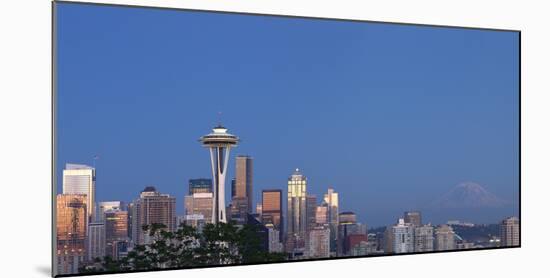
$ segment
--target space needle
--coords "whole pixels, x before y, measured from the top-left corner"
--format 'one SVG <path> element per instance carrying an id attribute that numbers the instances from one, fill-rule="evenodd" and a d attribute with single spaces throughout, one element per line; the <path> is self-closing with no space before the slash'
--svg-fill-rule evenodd
<path id="1" fill-rule="evenodd" d="M 231 148 L 236 146 L 240 139 L 235 135 L 229 134 L 224 126 L 221 123 L 214 127 L 211 133 L 203 136 L 199 139 L 203 147 L 209 148 L 210 152 L 212 172 L 213 176 L 213 198 L 212 223 L 216 224 L 220 222 L 226 223 L 227 221 L 225 208 L 225 188 L 226 172 Z"/>

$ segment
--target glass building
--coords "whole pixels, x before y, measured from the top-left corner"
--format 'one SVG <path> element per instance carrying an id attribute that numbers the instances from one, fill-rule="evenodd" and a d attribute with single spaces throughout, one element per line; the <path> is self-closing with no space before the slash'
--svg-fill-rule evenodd
<path id="1" fill-rule="evenodd" d="M 270 189 L 262 191 L 262 209 L 261 218 L 264 225 L 272 224 L 273 228 L 279 231 L 280 240 L 282 240 L 284 231 L 283 227 L 282 204 L 282 190 L 278 189 Z"/>
<path id="2" fill-rule="evenodd" d="M 289 177 L 288 181 L 287 204 L 287 221 L 286 230 L 287 228 L 286 247 L 288 253 L 300 253 L 305 247 L 305 240 L 307 229 L 306 193 L 307 181 L 306 177 L 301 173 L 299 169 L 296 169 L 294 173 Z"/>
<path id="3" fill-rule="evenodd" d="M 95 209 L 95 188 L 96 174 L 94 168 L 86 165 L 76 164 L 67 163 L 65 168 L 63 171 L 63 194 L 83 194 L 87 195 L 87 215 L 89 221 L 94 219 Z"/>
<path id="4" fill-rule="evenodd" d="M 59 194 L 56 198 L 56 256 L 55 256 L 58 274 L 66 274 L 77 273 L 81 263 L 85 261 L 86 251 L 86 243 L 88 226 L 87 207 L 87 195 L 83 194 Z"/>
<path id="5" fill-rule="evenodd" d="M 189 182 L 189 188 L 188 193 L 189 195 L 193 195 L 195 193 L 212 193 L 212 179 L 203 178 L 199 178 L 197 179 L 190 179 Z"/>

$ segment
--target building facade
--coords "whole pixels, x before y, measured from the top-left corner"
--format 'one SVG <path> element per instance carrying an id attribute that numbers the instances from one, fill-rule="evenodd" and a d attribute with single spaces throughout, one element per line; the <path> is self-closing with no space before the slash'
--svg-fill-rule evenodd
<path id="1" fill-rule="evenodd" d="M 78 272 L 78 268 L 86 259 L 86 252 L 88 225 L 87 194 L 59 194 L 56 198 L 56 256 L 57 274 L 73 274 Z"/>
<path id="2" fill-rule="evenodd" d="M 324 196 L 324 204 L 326 204 L 328 210 L 327 213 L 328 221 L 331 232 L 331 252 L 336 252 L 338 239 L 339 212 L 339 208 L 338 193 L 331 187 L 329 187 L 326 194 Z"/>
<path id="3" fill-rule="evenodd" d="M 280 239 L 282 242 L 284 230 L 284 226 L 283 215 L 282 190 L 278 189 L 268 189 L 262 191 L 262 201 L 261 205 L 262 209 L 261 215 L 262 223 L 265 225 L 272 224 L 274 229 L 279 231 Z"/>
<path id="4" fill-rule="evenodd" d="M 166 228 L 167 231 L 174 231 L 176 227 L 175 220 L 176 220 L 175 207 L 175 198 L 167 194 L 162 194 L 157 191 L 155 187 L 151 186 L 147 186 L 140 194 L 140 198 L 134 201 L 132 223 L 132 239 L 135 244 L 145 244 L 149 243 L 148 233 L 144 232 L 141 228 L 145 225 L 158 224 L 163 224 Z"/>
<path id="5" fill-rule="evenodd" d="M 305 248 L 305 240 L 307 228 L 306 200 L 307 192 L 306 193 L 307 186 L 307 178 L 301 173 L 299 169 L 296 169 L 294 173 L 289 177 L 288 181 L 287 204 L 287 208 L 286 243 L 285 247 L 288 253 L 296 253 Z"/>
<path id="6" fill-rule="evenodd" d="M 95 192 L 96 172 L 94 168 L 86 165 L 79 164 L 75 164 L 67 163 L 65 168 L 63 171 L 63 194 L 83 194 L 87 196 L 87 211 L 88 221 L 91 221 L 95 219 Z"/>
<path id="7" fill-rule="evenodd" d="M 407 224 L 409 224 L 415 227 L 419 227 L 422 226 L 422 222 L 421 213 L 418 211 L 406 211 L 408 212 L 404 212 L 404 222 Z"/>
<path id="8" fill-rule="evenodd" d="M 236 158 L 235 181 L 235 198 L 240 198 L 246 200 L 246 208 L 244 213 L 252 213 L 253 208 L 252 203 L 253 205 L 253 159 L 251 156 L 243 155 L 238 155 Z M 242 216 L 246 218 L 246 215 Z"/>
<path id="9" fill-rule="evenodd" d="M 501 239 L 500 243 L 502 247 L 520 246 L 520 225 L 518 217 L 510 217 L 505 219 L 501 222 L 500 229 L 500 235 Z"/>
<path id="10" fill-rule="evenodd" d="M 307 257 L 312 258 L 326 258 L 330 256 L 330 230 L 328 225 L 320 225 L 313 228 L 309 231 L 308 242 L 306 250 L 307 250 Z"/>
<path id="11" fill-rule="evenodd" d="M 403 218 L 400 218 L 395 226 L 392 227 L 393 239 L 393 243 L 392 245 L 393 249 L 393 253 L 408 253 L 414 251 L 414 226 L 405 223 Z"/>
<path id="12" fill-rule="evenodd" d="M 435 230 L 435 249 L 438 251 L 443 251 L 452 250 L 456 249 L 455 236 L 455 234 L 451 226 L 447 225 L 439 225 Z"/>
<path id="13" fill-rule="evenodd" d="M 414 229 L 414 251 L 417 252 L 429 252 L 434 250 L 434 231 L 432 226 L 430 225 L 425 225 L 421 226 L 415 226 Z"/>
<path id="14" fill-rule="evenodd" d="M 106 245 L 105 228 L 105 224 L 102 222 L 92 222 L 94 223 L 89 223 L 88 228 L 87 251 L 87 260 L 92 261 L 96 258 L 103 258 L 106 254 Z"/>

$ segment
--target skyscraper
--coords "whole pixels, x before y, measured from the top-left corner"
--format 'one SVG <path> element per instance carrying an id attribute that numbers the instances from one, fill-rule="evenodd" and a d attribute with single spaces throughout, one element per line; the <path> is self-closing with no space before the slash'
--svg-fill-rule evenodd
<path id="1" fill-rule="evenodd" d="M 328 210 L 328 206 L 327 204 L 323 202 L 321 205 L 317 206 L 316 210 L 315 219 L 316 224 L 329 224 Z"/>
<path id="2" fill-rule="evenodd" d="M 188 195 L 192 195 L 195 193 L 211 193 L 212 191 L 212 179 L 203 178 L 199 178 L 197 179 L 190 179 L 189 182 L 189 186 Z"/>
<path id="3" fill-rule="evenodd" d="M 283 252 L 283 245 L 281 241 L 281 231 L 278 230 L 274 228 L 273 224 L 266 224 L 265 226 L 268 230 L 268 237 L 269 245 L 268 249 L 270 253 L 276 253 Z"/>
<path id="4" fill-rule="evenodd" d="M 434 250 L 434 246 L 433 248 L 434 242 L 433 227 L 430 225 L 425 225 L 423 226 L 418 226 L 414 227 L 414 252 L 429 252 Z"/>
<path id="5" fill-rule="evenodd" d="M 67 163 L 65 168 L 63 171 L 63 194 L 83 194 L 87 195 L 87 211 L 88 221 L 94 220 L 95 208 L 95 181 L 96 183 L 95 168 L 85 165 Z"/>
<path id="6" fill-rule="evenodd" d="M 415 227 L 420 227 L 422 224 L 421 213 L 418 211 L 406 211 L 408 212 L 404 212 L 404 221 L 406 224 L 410 224 Z"/>
<path id="7" fill-rule="evenodd" d="M 249 156 L 245 155 L 237 155 L 236 160 L 235 197 L 238 198 L 242 198 L 246 199 L 247 206 L 246 213 L 252 213 L 253 195 L 253 158 Z"/>
<path id="8" fill-rule="evenodd" d="M 282 190 L 278 189 L 267 189 L 262 191 L 262 213 L 261 217 L 263 225 L 272 224 L 274 229 L 278 230 L 280 235 L 280 240 L 282 240 L 283 234 L 283 230 L 282 203 Z"/>
<path id="9" fill-rule="evenodd" d="M 362 223 L 357 223 L 356 217 L 355 213 L 347 211 L 348 212 L 343 212 L 339 214 L 339 223 L 337 231 L 338 232 L 337 251 L 337 255 L 342 256 L 349 255 L 350 251 L 346 242 L 350 235 L 367 235 L 367 230 L 366 225 L 360 224 Z"/>
<path id="10" fill-rule="evenodd" d="M 287 231 L 286 246 L 287 251 L 291 253 L 298 253 L 300 248 L 302 251 L 305 247 L 305 241 L 307 225 L 306 204 L 306 195 L 307 179 L 297 168 L 294 173 L 288 178 L 287 207 L 287 223 L 286 227 Z"/>
<path id="11" fill-rule="evenodd" d="M 125 250 L 118 250 L 122 243 L 128 243 L 128 212 L 116 209 L 111 209 L 104 212 L 105 225 L 106 253 L 114 259 L 116 259 L 119 257 L 120 252 Z"/>
<path id="12" fill-rule="evenodd" d="M 328 225 L 320 225 L 314 227 L 309 230 L 307 249 L 307 256 L 310 258 L 326 258 L 330 256 L 330 230 Z"/>
<path id="13" fill-rule="evenodd" d="M 134 201 L 132 221 L 132 239 L 137 244 L 145 244 L 149 242 L 148 234 L 141 229 L 143 225 L 160 224 L 165 225 L 167 231 L 175 231 L 175 198 L 167 194 L 162 194 L 157 191 L 155 187 L 151 186 L 147 186 L 141 193 L 139 198 Z"/>
<path id="14" fill-rule="evenodd" d="M 101 202 L 98 202 L 97 207 L 97 208 L 96 222 L 104 222 L 104 216 L 105 211 L 114 210 L 124 210 L 124 202 L 120 201 L 105 201 Z"/>
<path id="15" fill-rule="evenodd" d="M 516 217 L 510 217 L 505 219 L 501 223 L 500 228 L 501 246 L 507 247 L 514 246 L 520 246 L 519 225 L 519 219 Z"/>
<path id="16" fill-rule="evenodd" d="M 393 253 L 405 253 L 414 252 L 414 227 L 410 224 L 405 223 L 403 218 L 399 218 L 398 223 L 392 227 L 393 239 Z"/>
<path id="17" fill-rule="evenodd" d="M 203 216 L 203 218 L 207 223 L 211 223 L 212 218 L 213 200 L 213 193 L 195 193 L 191 195 L 185 196 L 184 200 L 185 208 L 185 215 L 187 216 L 194 215 L 199 215 Z M 196 216 L 193 218 L 197 218 Z"/>
<path id="18" fill-rule="evenodd" d="M 317 199 L 315 195 L 307 195 L 306 198 L 306 210 L 307 226 L 307 230 L 309 231 L 316 227 L 316 217 L 317 203 Z"/>
<path id="19" fill-rule="evenodd" d="M 56 198 L 56 246 L 57 250 L 56 261 L 58 274 L 68 274 L 77 273 L 80 265 L 86 258 L 86 242 L 88 226 L 88 212 L 86 204 L 88 199 L 86 194 L 59 194 Z"/>
<path id="20" fill-rule="evenodd" d="M 89 223 L 88 227 L 87 256 L 88 261 L 92 261 L 96 258 L 103 258 L 105 255 L 106 247 L 105 228 L 105 224 L 102 222 L 96 222 L 94 223 Z"/>
<path id="21" fill-rule="evenodd" d="M 455 236 L 455 234 L 451 226 L 447 225 L 439 225 L 435 230 L 435 247 L 437 251 L 441 251 L 452 250 L 456 249 Z"/>
<path id="22" fill-rule="evenodd" d="M 328 210 L 328 221 L 331 233 L 331 243 L 330 248 L 332 253 L 336 252 L 338 239 L 339 212 L 338 192 L 337 194 L 332 187 L 329 187 L 327 192 L 324 196 L 324 203 L 326 203 Z"/>
<path id="23" fill-rule="evenodd" d="M 231 148 L 236 147 L 239 140 L 237 136 L 227 133 L 227 129 L 221 125 L 214 127 L 212 133 L 205 135 L 200 138 L 200 141 L 204 147 L 209 148 L 210 152 L 211 163 L 213 178 L 213 200 L 212 223 L 216 224 L 220 222 L 227 222 L 225 199 L 225 182 L 228 162 Z"/>

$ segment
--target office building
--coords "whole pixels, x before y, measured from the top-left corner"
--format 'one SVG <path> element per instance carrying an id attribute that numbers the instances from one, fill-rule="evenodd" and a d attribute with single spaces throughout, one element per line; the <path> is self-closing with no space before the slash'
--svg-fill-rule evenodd
<path id="1" fill-rule="evenodd" d="M 393 243 L 392 245 L 393 249 L 393 253 L 399 254 L 400 253 L 405 253 L 414 252 L 414 227 L 410 224 L 406 224 L 403 218 L 399 218 L 398 223 L 392 227 L 393 239 Z"/>
<path id="2" fill-rule="evenodd" d="M 284 220 L 283 222 L 282 207 L 282 190 L 278 189 L 267 189 L 262 191 L 262 201 L 261 205 L 262 209 L 261 217 L 263 225 L 272 224 L 274 229 L 279 231 L 280 239 L 282 242 L 284 230 L 283 227 Z"/>
<path id="3" fill-rule="evenodd" d="M 271 253 L 279 253 L 284 251 L 283 249 L 283 245 L 281 239 L 282 238 L 281 234 L 282 234 L 280 230 L 276 229 L 273 224 L 267 224 L 264 226 L 268 229 L 269 251 Z"/>
<path id="4" fill-rule="evenodd" d="M 212 179 L 203 178 L 199 178 L 197 179 L 189 179 L 188 187 L 188 195 L 192 195 L 195 193 L 212 193 Z"/>
<path id="5" fill-rule="evenodd" d="M 207 223 L 211 223 L 212 218 L 213 200 L 213 193 L 195 193 L 191 195 L 185 196 L 184 200 L 185 210 L 185 215 L 202 215 Z"/>
<path id="6" fill-rule="evenodd" d="M 263 209 L 262 203 L 258 203 L 257 202 L 256 207 L 255 213 L 259 215 L 261 218 L 262 212 L 262 207 Z"/>
<path id="7" fill-rule="evenodd" d="M 89 223 L 88 227 L 87 254 L 87 260 L 90 262 L 97 258 L 101 258 L 105 257 L 106 245 L 105 228 L 105 224 L 102 222 L 95 222 L 93 223 Z"/>
<path id="8" fill-rule="evenodd" d="M 95 213 L 95 191 L 96 173 L 94 168 L 86 165 L 76 164 L 67 163 L 65 168 L 63 171 L 63 194 L 83 194 L 87 196 L 87 201 L 86 201 L 88 221 L 95 219 L 94 215 Z"/>
<path id="9" fill-rule="evenodd" d="M 249 156 L 245 155 L 238 155 L 236 158 L 235 181 L 235 198 L 239 198 L 246 199 L 247 206 L 245 212 L 246 213 L 253 213 L 253 206 L 252 208 L 253 200 L 253 158 Z"/>
<path id="10" fill-rule="evenodd" d="M 455 234 L 451 226 L 447 225 L 439 225 L 435 230 L 435 250 L 438 251 L 443 251 L 452 250 L 456 249 L 455 236 Z"/>
<path id="11" fill-rule="evenodd" d="M 500 229 L 500 246 L 503 247 L 520 246 L 520 225 L 518 217 L 510 217 L 505 219 L 501 222 Z"/>
<path id="12" fill-rule="evenodd" d="M 99 202 L 97 203 L 97 207 L 96 222 L 104 222 L 104 215 L 105 211 L 111 211 L 116 210 L 121 211 L 126 209 L 125 206 L 124 202 L 120 201 L 102 201 L 104 202 Z"/>
<path id="13" fill-rule="evenodd" d="M 134 201 L 132 221 L 132 239 L 135 244 L 146 244 L 150 242 L 148 234 L 142 230 L 143 225 L 162 224 L 166 227 L 165 230 L 170 231 L 174 231 L 176 227 L 175 222 L 175 198 L 167 194 L 161 194 L 152 186 L 147 186 L 141 193 L 139 198 Z"/>
<path id="14" fill-rule="evenodd" d="M 330 256 L 330 230 L 328 225 L 322 225 L 311 228 L 309 232 L 307 248 L 307 257 L 312 258 L 326 258 Z"/>
<path id="15" fill-rule="evenodd" d="M 301 173 L 299 169 L 296 169 L 292 175 L 288 179 L 287 206 L 287 224 L 285 228 L 287 229 L 286 242 L 285 249 L 290 253 L 303 253 L 305 246 L 305 242 L 307 227 L 306 194 L 307 182 L 307 178 Z"/>
<path id="16" fill-rule="evenodd" d="M 324 196 L 324 200 L 323 200 L 326 205 L 328 210 L 327 215 L 328 213 L 328 221 L 331 233 L 331 246 L 330 248 L 332 253 L 335 253 L 337 250 L 338 234 L 339 216 L 339 212 L 338 193 L 331 187 L 329 187 L 326 194 Z"/>
<path id="17" fill-rule="evenodd" d="M 404 222 L 407 224 L 409 224 L 415 227 L 419 227 L 422 226 L 422 222 L 421 213 L 418 211 L 406 211 L 408 212 L 404 212 Z"/>
<path id="18" fill-rule="evenodd" d="M 306 211 L 307 231 L 309 231 L 316 227 L 316 217 L 317 203 L 317 199 L 315 195 L 307 195 L 306 198 Z"/>
<path id="19" fill-rule="evenodd" d="M 129 238 L 128 237 L 128 211 L 124 211 L 115 209 L 105 211 L 104 216 L 105 222 L 106 248 L 106 254 L 115 259 L 120 257 L 120 253 L 125 251 L 120 248 L 128 245 Z"/>
<path id="20" fill-rule="evenodd" d="M 434 233 L 432 225 L 424 225 L 422 226 L 414 226 L 414 252 L 429 252 L 434 250 Z"/>
<path id="21" fill-rule="evenodd" d="M 323 202 L 324 203 L 316 207 L 315 220 L 316 224 L 329 224 L 328 206 L 327 204 Z"/>
<path id="22" fill-rule="evenodd" d="M 55 258 L 58 274 L 73 274 L 78 272 L 78 268 L 86 259 L 86 244 L 88 225 L 88 212 L 86 204 L 88 199 L 86 194 L 59 194 L 56 198 L 56 254 Z"/>

